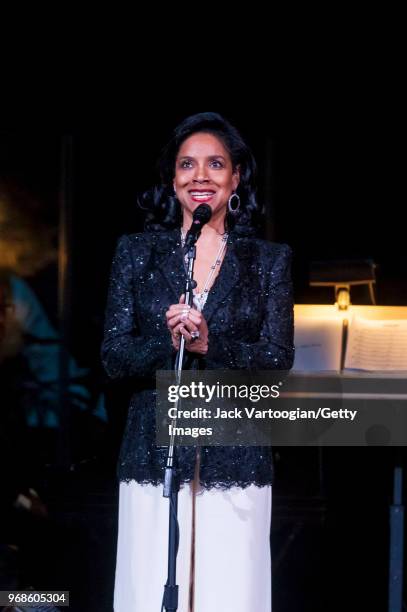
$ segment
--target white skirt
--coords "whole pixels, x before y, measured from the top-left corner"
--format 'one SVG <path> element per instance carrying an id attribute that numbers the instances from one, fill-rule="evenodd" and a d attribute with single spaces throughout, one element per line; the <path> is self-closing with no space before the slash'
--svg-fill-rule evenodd
<path id="1" fill-rule="evenodd" d="M 177 559 L 177 583 L 179 587 L 178 612 L 271 612 L 271 580 L 270 527 L 272 503 L 272 486 L 258 487 L 251 485 L 244 489 L 234 487 L 225 491 L 217 490 L 197 490 L 195 481 L 181 487 L 178 497 L 178 517 L 180 532 L 179 549 Z M 114 598 L 114 612 L 160 612 L 164 586 L 167 576 L 169 501 L 162 497 L 162 486 L 142 485 L 133 481 L 120 483 L 118 544 Z"/>

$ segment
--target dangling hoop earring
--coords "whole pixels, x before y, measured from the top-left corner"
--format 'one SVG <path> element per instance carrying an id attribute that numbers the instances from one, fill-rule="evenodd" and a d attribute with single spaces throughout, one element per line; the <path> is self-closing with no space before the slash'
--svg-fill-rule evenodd
<path id="1" fill-rule="evenodd" d="M 240 207 L 240 198 L 238 194 L 234 192 L 229 198 L 228 203 L 228 210 L 232 215 L 236 215 L 239 211 Z M 236 198 L 237 202 L 235 206 L 234 207 L 232 203 L 234 198 Z"/>

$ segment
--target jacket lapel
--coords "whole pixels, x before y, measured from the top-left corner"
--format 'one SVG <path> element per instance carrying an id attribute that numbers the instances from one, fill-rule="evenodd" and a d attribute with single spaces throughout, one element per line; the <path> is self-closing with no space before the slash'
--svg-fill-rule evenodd
<path id="1" fill-rule="evenodd" d="M 232 231 L 228 238 L 227 249 L 221 268 L 210 291 L 205 305 L 203 311 L 205 318 L 208 323 L 217 309 L 221 302 L 225 300 L 241 277 L 242 267 L 246 258 L 250 256 L 246 240 L 238 237 Z"/>
<path id="2" fill-rule="evenodd" d="M 155 252 L 156 262 L 156 267 L 160 270 L 163 277 L 171 289 L 174 297 L 174 303 L 178 303 L 180 295 L 185 292 L 186 280 L 186 274 L 184 266 L 179 229 L 166 232 L 159 233 L 151 235 L 152 245 Z"/>

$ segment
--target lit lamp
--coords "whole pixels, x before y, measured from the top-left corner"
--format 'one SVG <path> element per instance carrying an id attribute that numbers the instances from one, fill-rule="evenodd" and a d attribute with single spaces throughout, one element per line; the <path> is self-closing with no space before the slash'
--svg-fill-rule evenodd
<path id="1" fill-rule="evenodd" d="M 350 299 L 350 285 L 341 286 L 337 285 L 335 288 L 336 300 L 335 304 L 339 310 L 346 310 L 349 306 L 351 304 Z"/>
<path id="2" fill-rule="evenodd" d="M 375 273 L 376 265 L 372 260 L 343 260 L 339 261 L 320 261 L 312 262 L 310 268 L 310 278 L 309 285 L 315 287 L 334 287 L 335 297 L 335 304 L 339 310 L 346 310 L 351 303 L 350 296 L 351 287 L 358 286 L 365 286 L 368 290 L 367 302 L 374 305 L 376 304 L 374 288 L 376 281 Z"/>

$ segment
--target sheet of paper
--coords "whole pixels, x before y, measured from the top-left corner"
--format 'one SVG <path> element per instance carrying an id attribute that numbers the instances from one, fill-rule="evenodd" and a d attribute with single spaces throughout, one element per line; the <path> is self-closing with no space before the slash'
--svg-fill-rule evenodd
<path id="1" fill-rule="evenodd" d="M 300 371 L 317 371 L 332 370 L 339 371 L 340 367 L 342 336 L 342 316 L 331 316 L 329 317 L 296 317 L 295 326 L 295 338 L 294 342 L 296 350 L 295 359 L 293 369 Z"/>
<path id="2" fill-rule="evenodd" d="M 374 320 L 354 316 L 349 328 L 345 364 L 345 368 L 368 370 L 407 370 L 407 319 L 391 320 L 392 319 Z"/>

